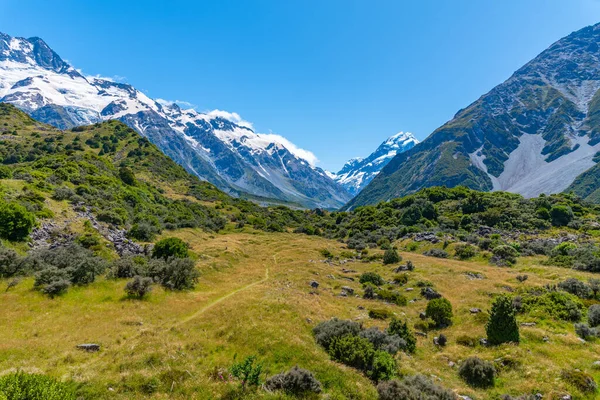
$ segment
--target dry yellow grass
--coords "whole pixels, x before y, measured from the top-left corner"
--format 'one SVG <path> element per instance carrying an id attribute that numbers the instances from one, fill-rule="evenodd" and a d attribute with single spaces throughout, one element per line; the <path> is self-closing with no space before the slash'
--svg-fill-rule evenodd
<path id="1" fill-rule="evenodd" d="M 444 330 L 449 344 L 441 350 L 432 344 L 433 332 L 426 338 L 419 338 L 417 354 L 399 356 L 399 364 L 403 373 L 433 375 L 435 380 L 461 394 L 483 399 L 506 393 L 514 395 L 539 392 L 550 398 L 566 392 L 579 395 L 559 378 L 564 368 L 578 368 L 592 374 L 600 382 L 600 374 L 591 368 L 600 348 L 596 343 L 580 343 L 569 323 L 542 321 L 535 327 L 521 328 L 522 344 L 491 348 L 459 346 L 454 339 L 461 335 L 484 338 L 484 319 L 469 313 L 470 307 L 489 309 L 490 295 L 519 285 L 514 276 L 524 271 L 530 276 L 524 285 L 541 285 L 573 276 L 585 279 L 591 275 L 553 267 L 539 266 L 539 259 L 524 259 L 514 268 L 497 268 L 484 263 L 437 259 L 411 253 L 402 253 L 405 259 L 413 260 L 416 267 L 406 287 L 415 287 L 406 297 L 418 300 L 403 308 L 357 297 L 339 297 L 340 286 L 352 286 L 358 294 L 362 293 L 357 277 L 364 271 L 376 271 L 388 279 L 393 275 L 391 268 L 377 263 L 349 262 L 341 266 L 320 262 L 319 249 L 327 248 L 339 253 L 343 245 L 326 239 L 294 234 L 234 233 L 211 235 L 195 230 L 182 230 L 171 234 L 187 241 L 197 255 L 202 277 L 195 291 L 174 293 L 155 288 L 147 301 L 133 301 L 124 299 L 124 281 L 100 280 L 88 287 L 72 288 L 65 296 L 51 300 L 32 290 L 32 280 L 26 280 L 6 293 L 0 293 L 0 373 L 19 368 L 89 383 L 89 395 L 110 398 L 186 398 L 209 399 L 229 396 L 236 386 L 214 379 L 213 372 L 249 355 L 256 354 L 270 375 L 297 365 L 313 370 L 332 398 L 370 399 L 376 397 L 376 391 L 367 379 L 356 371 L 331 361 L 325 351 L 315 344 L 311 331 L 316 323 L 335 317 L 361 321 L 368 326 L 385 326 L 386 322 L 370 320 L 367 315 L 369 307 L 384 307 L 415 324 L 427 304 L 419 295 L 416 280 L 428 280 L 454 305 L 454 326 Z M 508 356 L 520 361 L 521 367 L 501 372 L 495 388 L 486 392 L 469 388 L 458 378 L 457 367 L 450 367 L 471 355 L 490 360 Z M 101 343 L 102 352 L 84 353 L 75 349 L 75 345 L 88 342 Z M 485 279 L 470 280 L 465 272 L 481 272 Z M 313 291 L 308 284 L 313 278 L 321 284 Z M 344 274 L 342 267 L 357 272 Z M 260 391 L 259 396 L 272 396 Z M 343 277 L 355 277 L 355 282 Z"/>

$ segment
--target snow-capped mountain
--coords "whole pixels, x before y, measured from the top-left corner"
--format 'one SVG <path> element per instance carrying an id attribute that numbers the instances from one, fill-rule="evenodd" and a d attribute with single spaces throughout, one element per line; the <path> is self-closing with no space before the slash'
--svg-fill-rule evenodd
<path id="1" fill-rule="evenodd" d="M 337 208 L 351 198 L 342 186 L 335 182 L 321 169 L 311 164 L 314 160 L 312 153 L 300 149 L 278 135 L 257 133 L 236 114 L 217 110 L 205 114 L 162 101 L 154 100 L 130 85 L 96 77 L 85 76 L 66 62 L 40 38 L 18 38 L 0 33 L 0 101 L 14 104 L 36 119 L 64 129 L 111 119 L 119 119 L 148 138 L 169 156 L 191 172 L 231 194 L 276 199 L 299 204 L 305 207 Z"/>
<path id="2" fill-rule="evenodd" d="M 371 154 L 365 158 L 354 158 L 348 161 L 340 171 L 333 175 L 335 181 L 341 184 L 350 194 L 355 195 L 359 193 L 379 172 L 397 154 L 405 152 L 415 146 L 419 142 L 410 132 L 399 132 L 386 140 Z"/>
<path id="3" fill-rule="evenodd" d="M 422 188 L 439 185 L 452 186 L 461 185 L 480 190 L 500 190 L 518 193 L 528 197 L 571 190 L 587 199 L 600 202 L 600 23 L 573 33 L 555 43 L 517 71 L 507 80 L 455 115 L 453 119 L 436 130 L 425 140 L 407 152 L 397 155 L 363 191 L 348 204 L 346 208 L 369 204 L 414 192 Z"/>

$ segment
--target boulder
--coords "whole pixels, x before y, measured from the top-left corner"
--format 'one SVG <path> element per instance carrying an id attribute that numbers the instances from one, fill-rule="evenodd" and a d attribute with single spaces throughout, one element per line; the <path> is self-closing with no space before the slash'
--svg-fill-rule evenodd
<path id="1" fill-rule="evenodd" d="M 76 346 L 78 349 L 83 350 L 89 352 L 96 352 L 100 351 L 100 345 L 98 344 L 89 343 L 85 344 L 80 344 Z"/>
<path id="2" fill-rule="evenodd" d="M 319 283 L 317 281 L 313 280 L 314 281 L 311 281 L 309 285 L 313 288 L 316 289 L 319 287 Z"/>

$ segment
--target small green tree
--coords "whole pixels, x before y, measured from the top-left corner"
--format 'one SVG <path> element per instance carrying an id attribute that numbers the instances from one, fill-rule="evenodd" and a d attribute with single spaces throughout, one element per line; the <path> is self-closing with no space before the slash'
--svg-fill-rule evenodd
<path id="1" fill-rule="evenodd" d="M 247 386 L 258 386 L 260 383 L 260 376 L 262 372 L 262 364 L 256 363 L 255 365 L 256 356 L 249 356 L 243 361 L 239 363 L 235 363 L 230 369 L 231 375 L 241 381 L 241 385 L 244 389 Z"/>
<path id="2" fill-rule="evenodd" d="M 520 341 L 519 328 L 516 319 L 515 310 L 512 301 L 512 299 L 505 295 L 503 295 L 498 297 L 494 300 L 486 328 L 488 343 L 495 345 L 510 342 L 518 343 Z"/>
<path id="3" fill-rule="evenodd" d="M 133 172 L 130 168 L 124 166 L 119 169 L 119 176 L 120 178 L 126 185 L 133 186 L 136 184 L 136 180 L 135 176 Z"/>
<path id="4" fill-rule="evenodd" d="M 565 226 L 569 224 L 574 218 L 574 214 L 571 208 L 565 205 L 556 205 L 551 208 L 550 213 L 553 226 Z"/>
<path id="5" fill-rule="evenodd" d="M 428 302 L 426 309 L 426 315 L 434 321 L 436 327 L 445 327 L 451 325 L 452 321 L 453 313 L 451 303 L 447 299 L 443 298 L 437 298 Z"/>
<path id="6" fill-rule="evenodd" d="M 166 238 L 161 240 L 156 243 L 153 249 L 152 256 L 154 258 L 161 258 L 166 259 L 170 257 L 184 258 L 188 257 L 188 246 L 185 242 L 178 238 L 172 237 L 170 238 Z"/>
<path id="7" fill-rule="evenodd" d="M 390 323 L 387 329 L 387 333 L 391 335 L 397 335 L 406 341 L 406 350 L 411 353 L 414 353 L 416 349 L 416 338 L 414 334 L 406 322 L 404 322 L 397 318 L 393 318 Z"/>
<path id="8" fill-rule="evenodd" d="M 374 354 L 372 364 L 370 369 L 368 373 L 369 377 L 376 383 L 389 380 L 393 378 L 397 375 L 397 367 L 396 362 L 392 355 L 385 351 L 376 351 Z"/>
<path id="9" fill-rule="evenodd" d="M 24 207 L 15 203 L 0 203 L 0 237 L 10 240 L 17 241 L 21 241 L 25 239 L 32 230 L 35 224 L 35 216 Z"/>
<path id="10" fill-rule="evenodd" d="M 385 251 L 383 258 L 383 264 L 387 265 L 388 264 L 392 264 L 400 262 L 402 259 L 400 255 L 398 254 L 397 250 L 393 248 L 389 248 L 389 249 Z"/>
<path id="11" fill-rule="evenodd" d="M 347 335 L 342 337 L 334 338 L 328 352 L 330 353 L 331 358 L 344 364 L 362 371 L 367 371 L 372 364 L 375 351 L 373 345 L 368 339 L 357 336 Z"/>
<path id="12" fill-rule="evenodd" d="M 384 284 L 385 284 L 385 280 L 378 274 L 374 272 L 364 272 L 359 278 L 359 282 L 364 285 L 365 284 L 370 283 L 376 286 L 380 286 Z"/>

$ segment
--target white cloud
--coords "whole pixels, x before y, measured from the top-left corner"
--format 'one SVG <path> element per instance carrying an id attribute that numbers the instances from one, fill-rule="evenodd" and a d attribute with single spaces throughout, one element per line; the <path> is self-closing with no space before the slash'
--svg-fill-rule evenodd
<path id="1" fill-rule="evenodd" d="M 177 104 L 177 105 L 183 107 L 181 108 L 187 109 L 192 108 L 193 110 L 197 106 L 189 102 L 180 100 L 169 100 L 158 98 L 154 100 L 160 104 L 165 105 Z"/>
<path id="2" fill-rule="evenodd" d="M 319 161 L 315 154 L 310 151 L 300 148 L 291 142 L 287 139 L 281 136 L 276 134 L 271 133 L 269 134 L 258 134 L 260 137 L 279 144 L 283 146 L 289 150 L 293 154 L 298 157 L 307 161 L 310 165 L 315 166 Z"/>
<path id="3" fill-rule="evenodd" d="M 253 129 L 253 125 L 252 123 L 241 118 L 239 114 L 234 112 L 232 113 L 223 110 L 215 109 L 215 110 L 203 112 L 207 115 L 211 117 L 219 117 L 225 119 L 234 123 L 240 126 L 250 128 L 248 129 Z"/>

